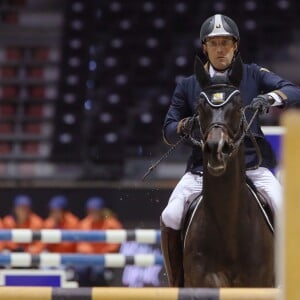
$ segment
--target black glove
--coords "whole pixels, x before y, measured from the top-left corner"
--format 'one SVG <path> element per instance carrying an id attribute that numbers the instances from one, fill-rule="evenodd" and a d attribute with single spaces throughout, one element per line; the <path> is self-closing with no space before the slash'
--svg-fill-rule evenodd
<path id="1" fill-rule="evenodd" d="M 183 136 L 185 136 L 190 135 L 193 129 L 195 122 L 195 117 L 188 117 L 179 121 L 177 128 L 177 133 Z"/>
<path id="2" fill-rule="evenodd" d="M 273 97 L 267 94 L 261 94 L 263 95 L 259 95 L 253 99 L 250 105 L 251 109 L 254 111 L 258 110 L 259 114 L 268 113 L 270 107 L 274 102 L 275 101 Z"/>

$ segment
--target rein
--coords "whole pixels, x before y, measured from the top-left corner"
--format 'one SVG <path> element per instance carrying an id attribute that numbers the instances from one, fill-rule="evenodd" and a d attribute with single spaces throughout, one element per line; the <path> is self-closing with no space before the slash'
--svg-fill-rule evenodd
<path id="1" fill-rule="evenodd" d="M 167 159 L 172 152 L 181 144 L 186 140 L 187 140 L 189 136 L 185 135 L 186 136 L 183 136 L 173 145 L 169 148 L 167 152 L 162 155 L 156 162 L 152 164 L 144 175 L 143 174 L 142 181 L 144 181 L 150 174 L 163 160 Z"/>
<path id="2" fill-rule="evenodd" d="M 259 147 L 254 135 L 252 131 L 250 128 L 252 124 L 258 113 L 258 109 L 255 111 L 249 123 L 247 121 L 245 113 L 247 109 L 250 109 L 250 105 L 249 105 L 244 108 L 243 113 L 244 124 L 247 126 L 245 130 L 244 137 L 248 132 L 249 136 L 249 137 L 255 149 L 258 159 L 258 161 L 255 166 L 246 169 L 249 170 L 254 170 L 259 168 L 262 163 L 263 160 L 260 148 Z"/>
<path id="3" fill-rule="evenodd" d="M 241 126 L 243 130 L 241 135 L 237 141 L 233 144 L 233 150 L 230 154 L 231 157 L 238 149 L 246 134 L 248 133 L 251 140 L 253 144 L 258 157 L 258 163 L 253 167 L 246 169 L 251 170 L 257 169 L 261 165 L 262 161 L 262 155 L 256 140 L 250 128 L 258 113 L 258 110 L 255 111 L 249 123 L 246 118 L 245 112 L 251 107 L 248 105 L 243 108 L 242 111 Z M 190 133 L 189 135 L 185 135 L 180 138 L 175 144 L 170 147 L 168 151 L 159 158 L 156 162 L 152 164 L 142 178 L 143 182 L 151 173 L 163 160 L 167 159 L 172 152 L 180 145 L 184 143 L 188 139 L 196 146 L 200 146 L 202 150 L 204 146 L 203 138 L 200 141 L 194 139 Z M 204 137 L 197 114 L 193 115 L 194 120 L 197 118 L 200 129 L 200 134 Z M 222 124 L 213 124 L 210 128 L 215 125 L 219 126 Z"/>
<path id="4" fill-rule="evenodd" d="M 257 165 L 246 169 L 249 170 L 255 170 L 261 165 L 262 161 L 262 155 L 256 140 L 253 133 L 250 129 L 258 113 L 258 110 L 255 111 L 249 122 L 247 120 L 246 115 L 246 111 L 250 108 L 249 104 L 242 109 L 242 116 L 239 127 L 242 129 L 242 133 L 240 137 L 230 145 L 233 148 L 229 155 L 229 158 L 235 154 L 247 133 L 255 149 L 258 159 Z M 207 129 L 205 133 L 203 131 L 200 122 L 199 118 L 197 118 L 200 129 L 200 133 L 202 137 L 199 141 L 194 138 L 189 134 L 189 138 L 195 146 L 200 146 L 203 151 L 204 147 L 204 141 L 212 128 L 217 127 L 225 128 L 226 130 L 233 139 L 234 140 L 237 134 L 234 134 L 225 124 L 221 123 L 214 123 Z"/>

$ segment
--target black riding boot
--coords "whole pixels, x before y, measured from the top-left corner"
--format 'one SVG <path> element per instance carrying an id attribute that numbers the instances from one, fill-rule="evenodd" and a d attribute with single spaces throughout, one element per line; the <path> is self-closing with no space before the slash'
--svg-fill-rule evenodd
<path id="1" fill-rule="evenodd" d="M 183 252 L 181 238 L 181 231 L 172 229 L 165 226 L 161 219 L 161 246 L 165 264 L 166 271 L 168 276 L 169 286 L 174 287 L 183 287 L 184 283 L 183 260 Z"/>

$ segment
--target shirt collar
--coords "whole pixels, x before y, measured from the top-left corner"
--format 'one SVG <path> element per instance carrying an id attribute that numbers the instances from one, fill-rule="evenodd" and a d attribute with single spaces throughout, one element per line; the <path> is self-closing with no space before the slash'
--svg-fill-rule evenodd
<path id="1" fill-rule="evenodd" d="M 211 64 L 209 64 L 209 73 L 210 77 L 213 77 L 217 75 L 221 75 L 225 76 L 223 75 L 227 76 L 228 70 L 227 68 L 226 70 L 222 72 L 215 70 Z"/>

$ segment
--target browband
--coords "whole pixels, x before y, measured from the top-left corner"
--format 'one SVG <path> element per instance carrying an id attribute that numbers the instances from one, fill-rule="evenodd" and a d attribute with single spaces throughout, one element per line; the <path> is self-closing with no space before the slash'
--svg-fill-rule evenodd
<path id="1" fill-rule="evenodd" d="M 240 93 L 241 92 L 237 89 L 236 89 L 227 96 L 225 92 L 221 92 L 211 93 L 211 97 L 208 97 L 206 92 L 204 91 L 203 90 L 200 94 L 200 96 L 202 95 L 212 107 L 221 107 L 230 101 L 231 98 L 235 95 Z"/>

